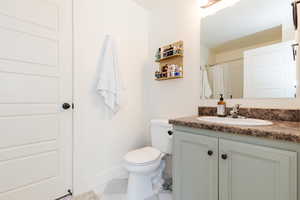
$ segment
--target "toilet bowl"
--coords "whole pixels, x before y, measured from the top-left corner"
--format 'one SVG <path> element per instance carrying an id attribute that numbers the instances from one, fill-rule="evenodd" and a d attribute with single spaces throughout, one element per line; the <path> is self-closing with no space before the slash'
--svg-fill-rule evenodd
<path id="1" fill-rule="evenodd" d="M 130 152 L 125 156 L 124 161 L 124 165 L 125 169 L 129 172 L 129 177 L 127 193 L 127 200 L 142 200 L 147 198 L 153 196 L 156 192 L 154 184 L 154 179 L 159 179 L 163 170 L 164 165 L 162 163 L 162 158 L 164 154 L 157 150 L 151 147 L 147 147 L 131 152 Z M 144 156 L 143 162 L 139 158 L 139 156 Z M 157 154 L 151 155 L 154 151 Z M 158 182 L 160 181 L 155 180 Z"/>
<path id="2" fill-rule="evenodd" d="M 165 120 L 152 120 L 151 125 L 152 147 L 146 147 L 129 152 L 125 155 L 124 160 L 124 168 L 128 171 L 129 175 L 128 187 L 127 192 L 127 200 L 144 200 L 158 193 L 163 183 L 162 175 L 165 167 L 165 162 L 162 158 L 167 154 L 171 154 L 172 142 L 172 137 L 169 130 L 173 127 Z"/>

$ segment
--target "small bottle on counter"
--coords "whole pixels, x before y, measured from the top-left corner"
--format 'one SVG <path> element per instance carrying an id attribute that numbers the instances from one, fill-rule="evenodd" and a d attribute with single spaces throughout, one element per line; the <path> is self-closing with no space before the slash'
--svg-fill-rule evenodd
<path id="1" fill-rule="evenodd" d="M 218 117 L 226 117 L 226 102 L 224 100 L 223 94 L 220 94 L 220 101 L 218 102 L 217 109 L 217 113 Z"/>

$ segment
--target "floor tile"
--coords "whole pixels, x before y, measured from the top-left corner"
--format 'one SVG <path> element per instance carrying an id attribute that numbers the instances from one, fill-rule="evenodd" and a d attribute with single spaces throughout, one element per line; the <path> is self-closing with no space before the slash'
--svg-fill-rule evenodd
<path id="1" fill-rule="evenodd" d="M 62 200 L 100 200 L 98 196 L 93 192 L 89 192 L 84 194 L 83 194 L 76 197 L 72 199 L 70 198 L 66 198 Z"/>
<path id="2" fill-rule="evenodd" d="M 105 191 L 102 197 L 101 196 L 101 200 L 127 200 L 126 198 L 126 194 L 127 186 L 128 182 L 127 179 L 117 179 L 119 180 L 114 180 L 109 183 L 105 189 Z M 172 200 L 172 193 L 167 191 L 163 191 L 157 195 L 144 200 Z"/>
<path id="3" fill-rule="evenodd" d="M 115 180 L 111 180 L 113 181 L 109 182 L 105 189 L 104 194 L 126 194 L 127 191 L 128 179 L 117 179 Z"/>

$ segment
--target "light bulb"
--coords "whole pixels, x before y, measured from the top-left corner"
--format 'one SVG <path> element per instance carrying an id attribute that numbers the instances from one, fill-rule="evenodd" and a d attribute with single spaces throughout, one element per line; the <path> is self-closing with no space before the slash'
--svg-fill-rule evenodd
<path id="1" fill-rule="evenodd" d="M 225 9 L 225 8 L 233 6 L 241 0 L 227 0 L 221 1 L 223 0 L 219 0 L 215 1 L 220 3 L 214 4 L 214 6 L 203 8 L 201 10 L 201 17 L 203 18 L 216 13 L 221 10 Z M 199 1 L 201 0 L 197 0 Z"/>
<path id="2" fill-rule="evenodd" d="M 209 0 L 198 0 L 198 2 L 200 6 L 201 7 L 202 7 L 206 6 L 209 2 Z"/>

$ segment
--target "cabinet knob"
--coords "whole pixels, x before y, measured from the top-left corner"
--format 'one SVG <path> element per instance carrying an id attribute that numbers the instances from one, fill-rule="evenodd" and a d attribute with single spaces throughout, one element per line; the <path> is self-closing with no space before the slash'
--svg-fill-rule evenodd
<path id="1" fill-rule="evenodd" d="M 70 109 L 71 107 L 72 106 L 68 103 L 64 103 L 62 106 L 63 109 L 66 110 Z"/>
<path id="2" fill-rule="evenodd" d="M 213 155 L 213 151 L 211 150 L 209 150 L 208 153 L 209 156 L 212 156 Z"/>
<path id="3" fill-rule="evenodd" d="M 224 161 L 225 160 L 228 158 L 227 154 L 222 154 L 221 157 Z"/>
<path id="4" fill-rule="evenodd" d="M 173 131 L 169 130 L 168 133 L 171 137 L 173 135 Z"/>

